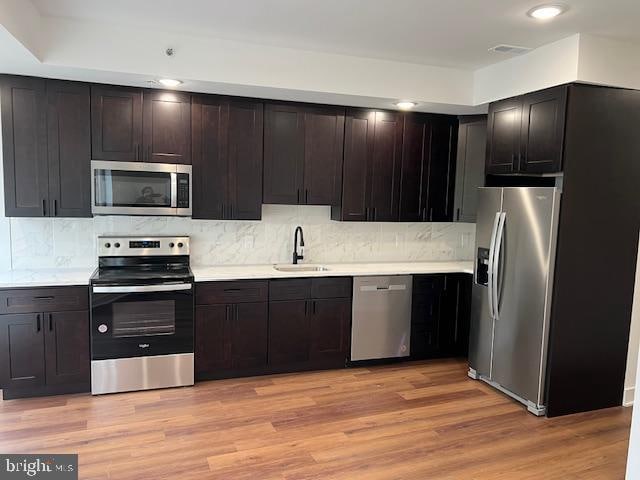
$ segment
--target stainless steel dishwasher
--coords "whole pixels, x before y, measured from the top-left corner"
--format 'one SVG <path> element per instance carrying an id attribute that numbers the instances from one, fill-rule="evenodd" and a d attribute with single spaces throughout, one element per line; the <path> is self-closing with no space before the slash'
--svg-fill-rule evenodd
<path id="1" fill-rule="evenodd" d="M 353 286 L 353 305 L 351 347 L 351 361 L 402 357 L 410 356 L 411 303 L 412 295 L 412 275 L 395 275 L 386 276 L 354 277 Z"/>

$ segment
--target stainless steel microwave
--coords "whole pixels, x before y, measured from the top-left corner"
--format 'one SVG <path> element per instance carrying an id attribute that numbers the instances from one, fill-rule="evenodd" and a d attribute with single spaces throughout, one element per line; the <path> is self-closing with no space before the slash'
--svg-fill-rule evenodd
<path id="1" fill-rule="evenodd" d="M 91 197 L 92 205 L 92 214 L 97 215 L 138 215 L 191 216 L 192 212 L 192 167 L 188 165 L 133 162 L 101 161 L 91 161 L 92 181 Z"/>

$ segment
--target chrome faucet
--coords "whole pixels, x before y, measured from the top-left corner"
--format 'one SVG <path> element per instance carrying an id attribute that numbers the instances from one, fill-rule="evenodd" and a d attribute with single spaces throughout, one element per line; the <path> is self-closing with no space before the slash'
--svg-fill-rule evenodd
<path id="1" fill-rule="evenodd" d="M 298 260 L 301 260 L 305 257 L 303 256 L 304 250 L 304 240 L 302 228 L 301 226 L 297 226 L 295 230 L 294 237 L 293 264 L 298 264 Z M 298 232 L 300 235 L 300 240 L 299 244 L 300 248 L 300 254 L 298 254 Z"/>

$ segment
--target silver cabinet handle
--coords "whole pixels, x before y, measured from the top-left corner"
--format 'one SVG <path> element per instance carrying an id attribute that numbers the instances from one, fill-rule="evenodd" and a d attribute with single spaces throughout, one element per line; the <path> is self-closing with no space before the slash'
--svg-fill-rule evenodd
<path id="1" fill-rule="evenodd" d="M 93 293 L 134 293 L 157 292 L 183 291 L 193 289 L 190 283 L 185 284 L 167 284 L 149 285 L 127 286 L 95 286 L 91 289 Z"/>

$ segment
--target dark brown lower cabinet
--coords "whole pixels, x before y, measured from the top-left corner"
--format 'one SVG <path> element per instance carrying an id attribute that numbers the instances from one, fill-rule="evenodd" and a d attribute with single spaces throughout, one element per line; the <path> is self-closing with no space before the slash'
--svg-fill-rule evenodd
<path id="1" fill-rule="evenodd" d="M 231 370 L 266 367 L 267 361 L 267 350 L 268 306 L 266 302 L 253 303 L 228 304 L 220 305 L 199 305 L 196 310 L 195 333 L 195 373 L 198 378 L 213 378 Z"/>
<path id="2" fill-rule="evenodd" d="M 269 303 L 269 365 L 274 366 L 303 363 L 309 361 L 310 347 L 310 335 L 309 300 L 295 300 L 293 301 L 278 301 Z"/>
<path id="3" fill-rule="evenodd" d="M 3 389 L 32 387 L 44 385 L 45 381 L 44 340 L 42 329 L 42 313 L 34 314 L 26 314 L 4 315 L 0 316 L 0 353 L 2 357 L 0 364 L 0 382 Z"/>
<path id="4" fill-rule="evenodd" d="M 468 352 L 468 344 L 471 284 L 471 274 L 436 274 L 434 275 L 414 275 L 412 304 L 411 347 L 411 357 L 415 359 L 432 358 L 451 356 L 466 356 Z"/>
<path id="5" fill-rule="evenodd" d="M 88 311 L 70 311 L 68 312 L 48 312 L 0 315 L 0 383 L 5 399 L 51 394 L 70 393 L 90 390 L 89 317 Z"/>
<path id="6" fill-rule="evenodd" d="M 90 348 L 89 317 L 87 311 L 72 311 L 70 312 L 55 312 L 43 314 L 45 346 L 45 367 L 46 385 L 52 385 L 71 384 L 88 382 L 90 378 Z"/>
<path id="7" fill-rule="evenodd" d="M 303 278 L 199 283 L 196 288 L 195 351 L 196 379 L 200 380 L 326 368 L 339 368 L 345 366 L 349 351 L 349 339 L 351 312 L 351 277 L 337 278 Z"/>
<path id="8" fill-rule="evenodd" d="M 311 307 L 310 336 L 310 361 L 314 363 L 323 364 L 329 363 L 338 366 L 344 366 L 345 359 L 349 356 L 351 307 L 351 298 L 331 298 L 325 299 L 312 300 Z"/>

